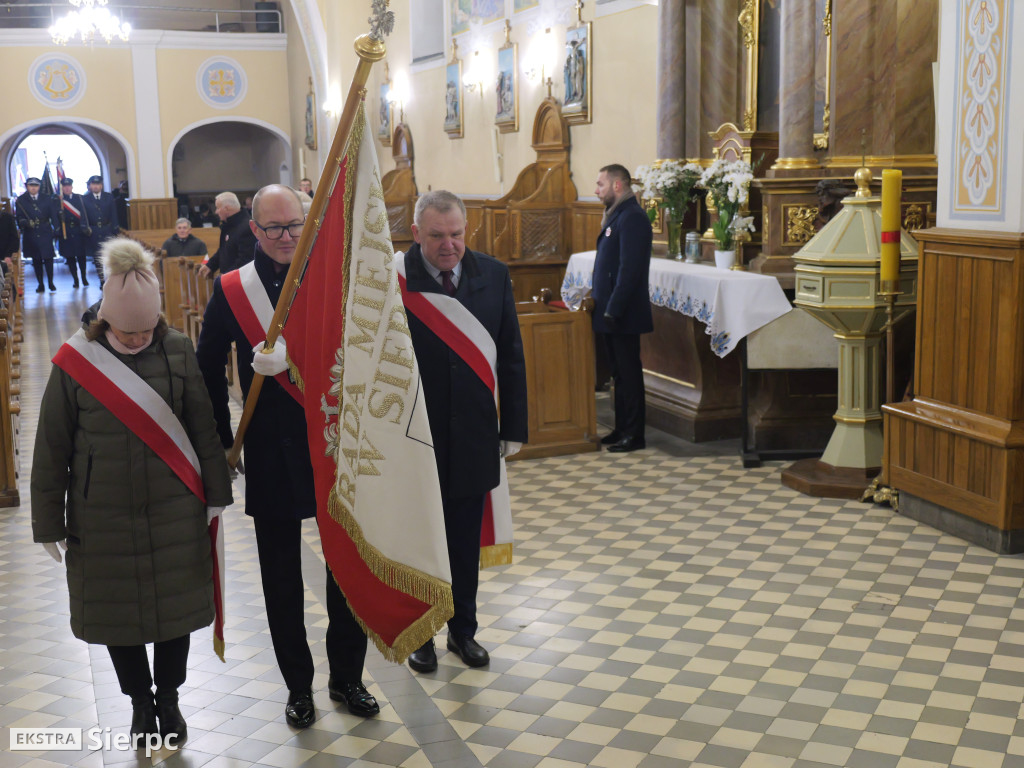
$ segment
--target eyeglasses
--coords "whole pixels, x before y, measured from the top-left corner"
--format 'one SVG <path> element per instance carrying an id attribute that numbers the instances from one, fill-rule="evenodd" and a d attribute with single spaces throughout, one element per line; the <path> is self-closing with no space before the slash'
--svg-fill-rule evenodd
<path id="1" fill-rule="evenodd" d="M 287 229 L 289 235 L 292 239 L 296 239 L 302 234 L 305 219 L 302 223 L 280 226 L 278 225 L 265 227 L 254 221 L 255 226 L 264 232 L 267 238 L 272 241 L 280 240 Z"/>

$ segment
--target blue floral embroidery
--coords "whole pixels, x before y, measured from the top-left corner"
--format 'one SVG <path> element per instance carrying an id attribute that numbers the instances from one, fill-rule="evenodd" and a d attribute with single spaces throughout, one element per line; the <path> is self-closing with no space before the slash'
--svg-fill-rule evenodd
<path id="1" fill-rule="evenodd" d="M 711 347 L 716 356 L 723 357 L 729 350 L 729 346 L 731 341 L 729 333 L 723 331 L 716 334 L 713 334 L 711 340 Z"/>

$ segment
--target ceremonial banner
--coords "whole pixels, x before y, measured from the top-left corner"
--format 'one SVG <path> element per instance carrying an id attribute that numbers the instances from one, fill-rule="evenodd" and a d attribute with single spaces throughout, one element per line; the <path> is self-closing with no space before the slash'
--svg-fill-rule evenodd
<path id="1" fill-rule="evenodd" d="M 361 105 L 309 259 L 284 327 L 293 378 L 302 389 L 318 505 L 317 516 L 325 558 L 360 625 L 385 657 L 399 663 L 436 633 L 453 614 L 450 573 L 439 484 L 418 369 L 399 287 L 377 160 L 364 109 Z"/>

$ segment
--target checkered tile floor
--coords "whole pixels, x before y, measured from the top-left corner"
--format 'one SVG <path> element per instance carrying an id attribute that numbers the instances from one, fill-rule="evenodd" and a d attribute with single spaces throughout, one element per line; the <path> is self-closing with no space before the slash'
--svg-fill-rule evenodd
<path id="1" fill-rule="evenodd" d="M 365 680 L 383 705 L 380 717 L 365 722 L 340 711 L 327 699 L 321 556 L 314 527 L 305 530 L 308 629 L 318 665 L 316 701 L 320 719 L 305 733 L 288 728 L 282 716 L 286 696 L 267 633 L 251 524 L 237 504 L 228 514 L 228 663 L 213 657 L 208 630 L 194 635 L 183 705 L 191 735 L 183 750 L 145 757 L 115 750 L 35 753 L 8 751 L 8 727 L 75 726 L 125 732 L 131 715 L 103 648 L 85 646 L 69 633 L 64 573 L 30 538 L 27 476 L 39 402 L 51 355 L 98 289 L 72 291 L 66 274 L 57 295 L 27 296 L 21 429 L 23 506 L 0 511 L 0 768 L 153 764 L 197 768 L 370 766 L 528 768 L 825 768 L 1024 767 L 1024 650 L 1024 560 L 990 553 L 878 507 L 805 497 L 779 485 L 779 465 L 744 471 L 733 443 L 693 446 L 651 431 L 648 450 L 615 456 L 604 453 L 511 463 L 510 476 L 516 522 L 516 563 L 482 574 L 479 640 L 492 651 L 490 668 L 471 671 L 442 649 L 438 672 L 424 676 L 387 663 L 371 647 Z"/>

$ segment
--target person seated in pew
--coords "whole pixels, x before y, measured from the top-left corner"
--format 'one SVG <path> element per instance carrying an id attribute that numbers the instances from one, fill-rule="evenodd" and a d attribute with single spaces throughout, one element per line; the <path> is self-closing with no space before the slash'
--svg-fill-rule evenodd
<path id="1" fill-rule="evenodd" d="M 209 253 L 205 242 L 191 234 L 192 225 L 188 218 L 179 218 L 175 225 L 175 233 L 164 242 L 161 247 L 166 253 L 168 257 L 191 256 L 205 256 Z"/>

